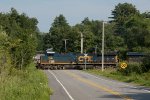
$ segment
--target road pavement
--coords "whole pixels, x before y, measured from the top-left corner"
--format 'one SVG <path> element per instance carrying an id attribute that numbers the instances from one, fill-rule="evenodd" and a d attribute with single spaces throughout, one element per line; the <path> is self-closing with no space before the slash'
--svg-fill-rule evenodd
<path id="1" fill-rule="evenodd" d="M 150 100 L 150 90 L 147 89 L 147 88 L 136 86 L 134 86 L 130 84 L 116 81 L 99 76 L 95 76 L 85 72 L 78 70 L 47 70 L 43 71 L 47 74 L 49 81 L 49 86 L 52 88 L 53 92 L 53 96 L 52 94 L 50 100 Z"/>

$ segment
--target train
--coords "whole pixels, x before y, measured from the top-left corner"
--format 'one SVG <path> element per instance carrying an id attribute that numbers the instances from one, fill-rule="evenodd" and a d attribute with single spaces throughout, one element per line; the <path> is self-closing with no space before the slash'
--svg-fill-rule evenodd
<path id="1" fill-rule="evenodd" d="M 58 53 L 51 50 L 53 49 L 47 49 L 45 53 L 38 54 L 37 58 L 36 59 L 36 67 L 42 69 L 88 69 L 101 68 L 102 64 L 102 54 L 88 53 L 83 54 L 79 53 Z M 110 67 L 116 67 L 119 63 L 122 60 L 118 58 L 119 53 L 116 51 L 112 51 L 104 54 L 104 64 L 105 68 Z M 136 63 L 141 63 L 146 55 L 145 53 L 139 52 L 127 52 L 126 55 L 126 62 L 131 63 L 138 62 Z"/>
<path id="2" fill-rule="evenodd" d="M 126 60 L 128 63 L 132 63 L 136 62 L 141 63 L 143 61 L 144 57 L 146 57 L 148 54 L 141 52 L 127 52 L 126 55 Z"/>
<path id="3" fill-rule="evenodd" d="M 39 58 L 38 56 L 36 67 L 42 69 L 86 69 L 101 68 L 102 64 L 102 56 L 101 54 L 87 53 L 83 54 L 79 53 L 60 53 L 54 52 L 50 50 L 46 50 L 46 51 L 44 54 L 40 54 Z M 118 56 L 117 52 L 108 52 L 104 54 L 104 63 L 105 67 L 110 66 L 116 67 L 118 63 Z"/>

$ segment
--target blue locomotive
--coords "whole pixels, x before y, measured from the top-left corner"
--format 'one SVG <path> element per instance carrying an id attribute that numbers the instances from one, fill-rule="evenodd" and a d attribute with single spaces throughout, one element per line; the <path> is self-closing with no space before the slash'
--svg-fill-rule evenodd
<path id="1" fill-rule="evenodd" d="M 102 63 L 102 55 L 100 54 L 92 54 L 88 53 L 90 54 L 73 53 L 57 53 L 50 50 L 46 50 L 46 53 L 40 56 L 40 58 L 37 63 L 37 68 L 46 69 L 84 69 L 86 63 L 86 67 L 87 69 L 92 68 L 100 68 L 102 64 L 101 61 Z M 118 62 L 117 52 L 110 52 L 105 54 L 104 55 L 104 65 L 107 66 L 116 66 Z"/>

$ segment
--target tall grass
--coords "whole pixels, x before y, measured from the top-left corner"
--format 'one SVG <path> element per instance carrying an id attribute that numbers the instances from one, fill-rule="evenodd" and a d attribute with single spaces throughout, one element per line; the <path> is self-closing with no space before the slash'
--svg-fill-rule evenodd
<path id="1" fill-rule="evenodd" d="M 150 71 L 145 73 L 138 74 L 137 71 L 133 72 L 132 71 L 129 75 L 128 73 L 127 75 L 121 72 L 116 69 L 111 69 L 112 68 L 108 69 L 105 69 L 103 73 L 101 70 L 94 69 L 90 70 L 85 70 L 86 72 L 94 74 L 99 76 L 103 76 L 113 79 L 125 82 L 132 83 L 136 84 L 137 85 L 147 86 L 150 87 L 150 76 L 149 78 L 150 74 Z M 132 67 L 131 69 L 133 70 Z M 130 72 L 130 69 L 129 70 Z"/>
<path id="2" fill-rule="evenodd" d="M 18 70 L 14 68 L 8 69 L 3 70 L 3 73 L 0 74 L 0 100 L 49 100 L 50 98 L 50 94 L 51 92 L 49 88 L 48 87 L 48 83 L 47 79 L 45 75 L 42 71 L 36 69 L 32 63 L 30 66 L 25 69 L 21 70 Z M 8 72 L 10 73 L 7 73 Z"/>

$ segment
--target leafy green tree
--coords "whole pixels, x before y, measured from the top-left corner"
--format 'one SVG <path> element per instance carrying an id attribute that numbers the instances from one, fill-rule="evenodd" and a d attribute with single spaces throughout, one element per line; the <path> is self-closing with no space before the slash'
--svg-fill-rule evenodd
<path id="1" fill-rule="evenodd" d="M 1 26 L 0 27 L 0 74 L 4 72 L 4 70 L 9 69 L 11 67 L 11 63 L 9 51 L 9 42 L 10 44 L 8 37 L 8 36 L 5 31 L 4 32 Z"/>
<path id="2" fill-rule="evenodd" d="M 116 23 L 116 29 L 115 27 L 116 30 L 114 31 L 118 34 L 122 34 L 121 35 L 125 34 L 125 29 L 124 25 L 126 20 L 128 20 L 131 16 L 135 15 L 139 15 L 139 11 L 136 9 L 134 5 L 127 3 L 122 3 L 124 4 L 119 3 L 116 7 L 115 5 L 115 8 L 112 12 L 112 16 L 114 17 L 109 17 L 113 19 L 113 20 L 111 21 Z"/>
<path id="3" fill-rule="evenodd" d="M 43 38 L 44 45 L 43 46 L 44 50 L 49 49 L 47 48 L 52 48 L 52 44 L 53 46 L 52 42 L 53 43 L 51 39 L 52 39 L 50 34 L 48 33 L 46 33 Z M 54 43 L 54 45 L 55 45 L 55 44 Z"/>
<path id="4" fill-rule="evenodd" d="M 7 32 L 9 43 L 9 51 L 11 55 L 12 65 L 18 68 L 22 68 L 27 66 L 32 60 L 32 58 L 35 52 L 37 45 L 37 35 L 38 31 L 37 24 L 38 22 L 36 18 L 30 18 L 25 14 L 19 14 L 13 7 L 10 12 L 10 13 L 3 14 L 2 12 L 0 15 L 0 24 L 3 28 L 3 30 Z"/>
<path id="5" fill-rule="evenodd" d="M 37 49 L 35 50 L 39 51 L 43 51 L 44 49 L 44 45 L 45 47 L 44 42 L 45 42 L 44 39 L 46 33 L 42 33 L 41 32 L 37 33 Z"/>
<path id="6" fill-rule="evenodd" d="M 150 21 L 140 16 L 134 16 L 132 17 L 127 21 L 125 25 L 126 25 L 126 30 L 127 28 L 126 33 L 127 33 L 126 36 L 126 40 L 125 40 L 129 49 L 129 50 L 134 51 L 147 51 L 148 47 L 149 49 L 150 43 L 150 42 L 148 38 L 150 38 L 149 23 Z"/>
<path id="7" fill-rule="evenodd" d="M 144 18 L 150 18 L 150 12 L 145 12 L 141 14 Z"/>
<path id="8" fill-rule="evenodd" d="M 70 52 L 80 52 L 80 35 L 78 27 L 73 26 L 72 28 L 71 26 L 71 30 L 67 36 L 67 40 L 68 38 L 67 43 L 67 51 Z"/>
<path id="9" fill-rule="evenodd" d="M 143 72 L 147 72 L 150 71 L 150 54 L 148 54 L 143 60 L 142 64 L 142 68 Z"/>
<path id="10" fill-rule="evenodd" d="M 82 24 L 78 24 L 75 26 L 73 27 L 76 27 L 78 31 L 77 34 L 78 32 L 78 40 L 75 41 L 78 41 L 78 49 L 80 46 L 81 32 L 83 34 L 84 42 L 84 52 L 93 52 L 91 50 L 95 47 L 96 43 L 95 45 L 95 40 L 96 38 L 93 32 L 92 31 L 93 26 L 92 25 L 94 21 L 93 22 L 91 21 L 87 18 L 86 18 L 80 23 Z"/>
<path id="11" fill-rule="evenodd" d="M 52 26 L 49 31 L 50 40 L 46 40 L 51 42 L 50 43 L 52 47 L 50 48 L 53 48 L 55 51 L 60 52 L 64 51 L 65 50 L 64 46 L 63 39 L 66 39 L 70 32 L 71 28 L 67 22 L 67 21 L 63 15 L 59 15 L 59 16 L 55 18 L 53 24 L 52 22 Z M 47 45 L 49 46 L 49 44 L 44 44 Z"/>

